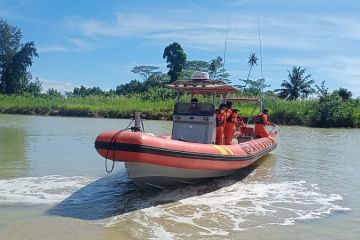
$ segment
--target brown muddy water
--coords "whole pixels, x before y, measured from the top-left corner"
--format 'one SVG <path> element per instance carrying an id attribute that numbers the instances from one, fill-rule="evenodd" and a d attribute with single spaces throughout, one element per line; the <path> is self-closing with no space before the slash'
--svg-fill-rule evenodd
<path id="1" fill-rule="evenodd" d="M 0 239 L 318 239 L 360 239 L 360 129 L 320 129 L 282 126 L 278 141 L 278 148 L 251 167 L 233 176 L 214 180 L 202 184 L 154 193 L 146 193 L 136 187 L 128 178 L 123 164 L 116 164 L 114 173 L 106 174 L 104 168 L 104 160 L 94 151 L 94 140 L 98 133 L 105 130 L 121 129 L 128 125 L 128 120 L 0 115 Z M 145 130 L 160 135 L 171 133 L 171 122 L 161 121 L 145 121 Z"/>

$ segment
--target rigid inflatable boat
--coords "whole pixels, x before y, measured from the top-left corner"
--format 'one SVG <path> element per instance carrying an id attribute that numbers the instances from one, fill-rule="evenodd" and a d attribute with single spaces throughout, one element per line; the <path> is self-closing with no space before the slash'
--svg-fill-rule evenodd
<path id="1" fill-rule="evenodd" d="M 225 176 L 229 175 L 240 169 L 250 165 L 276 148 L 277 144 L 275 138 L 279 131 L 278 127 L 271 129 L 269 137 L 254 139 L 253 128 L 247 125 L 239 128 L 234 137 L 236 143 L 229 145 L 215 145 L 216 124 L 214 103 L 205 103 L 201 102 L 197 103 L 194 110 L 194 104 L 181 102 L 179 96 L 175 105 L 173 117 L 173 127 L 171 136 L 156 136 L 151 133 L 144 133 L 140 127 L 141 113 L 134 113 L 135 126 L 130 129 L 133 131 L 107 131 L 99 134 L 95 142 L 95 148 L 100 155 L 108 160 L 124 162 L 129 176 L 136 184 L 145 189 L 154 187 L 160 189 L 179 184 L 190 184 L 204 179 Z M 219 93 L 226 100 L 227 93 L 238 91 L 221 81 L 207 79 L 205 74 L 203 79 L 194 79 L 190 81 L 178 81 L 168 86 L 180 93 L 187 92 L 191 94 L 212 94 L 215 98 Z M 248 99 L 230 98 L 234 102 L 252 102 L 261 109 L 262 105 L 259 99 Z"/>

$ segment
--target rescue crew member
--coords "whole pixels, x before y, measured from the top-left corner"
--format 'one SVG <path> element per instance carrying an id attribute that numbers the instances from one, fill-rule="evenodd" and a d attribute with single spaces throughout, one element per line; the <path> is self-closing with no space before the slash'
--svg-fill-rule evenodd
<path id="1" fill-rule="evenodd" d="M 197 98 L 192 98 L 190 102 L 194 105 L 197 105 L 195 104 L 199 102 Z"/>
<path id="2" fill-rule="evenodd" d="M 220 145 L 224 144 L 223 143 L 223 138 L 224 130 L 226 123 L 226 104 L 222 104 L 224 103 L 220 104 L 218 110 L 217 108 L 215 112 L 216 118 L 216 140 L 215 144 Z"/>
<path id="3" fill-rule="evenodd" d="M 266 124 L 267 125 L 275 126 L 275 124 L 271 123 L 267 118 L 268 109 L 264 108 L 261 114 L 257 115 L 255 118 L 255 134 L 256 138 L 269 137 L 269 135 L 265 128 Z"/>
<path id="4" fill-rule="evenodd" d="M 228 111 L 227 110 L 227 114 L 231 113 L 227 118 L 226 120 L 226 124 L 224 132 L 225 141 L 225 145 L 231 145 L 231 143 L 235 133 L 237 124 L 238 124 L 238 113 L 237 115 L 238 110 L 237 109 L 233 109 L 231 108 L 228 113 Z"/>
<path id="5" fill-rule="evenodd" d="M 191 102 L 191 104 L 190 113 L 196 115 L 200 113 L 200 111 L 198 107 L 198 102 L 199 102 L 197 98 L 192 98 L 190 102 Z"/>
<path id="6" fill-rule="evenodd" d="M 226 120 L 227 118 L 228 120 L 229 116 L 230 118 L 233 112 L 232 103 L 231 101 L 227 101 L 226 104 L 226 112 L 225 110 L 226 116 Z M 226 138 L 225 134 L 226 134 L 225 128 L 224 130 L 224 137 Z"/>
<path id="7" fill-rule="evenodd" d="M 246 127 L 246 126 L 240 114 L 238 112 L 237 116 L 238 114 L 238 120 L 237 118 L 238 122 L 236 126 L 238 128 Z"/>

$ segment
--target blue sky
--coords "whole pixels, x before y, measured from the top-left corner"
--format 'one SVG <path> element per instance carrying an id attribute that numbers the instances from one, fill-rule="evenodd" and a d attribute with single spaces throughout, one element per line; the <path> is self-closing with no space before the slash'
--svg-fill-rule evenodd
<path id="1" fill-rule="evenodd" d="M 162 56 L 164 48 L 175 41 L 180 43 L 185 51 L 189 60 L 209 60 L 218 56 L 223 56 L 226 32 L 229 28 L 226 61 L 226 69 L 230 72 L 232 83 L 237 84 L 239 78 L 246 78 L 248 70 L 247 58 L 253 51 L 260 57 L 258 35 L 258 15 L 260 20 L 264 76 L 271 89 L 279 88 L 282 81 L 287 78 L 287 71 L 295 65 L 305 67 L 319 85 L 324 79 L 331 90 L 343 87 L 350 89 L 356 96 L 360 96 L 360 2 L 348 0 L 339 1 L 327 0 L 299 1 L 261 0 L 204 0 L 192 1 L 188 0 L 176 1 L 155 0 L 149 1 L 140 0 L 136 1 L 107 0 L 101 1 L 90 0 L 86 1 L 54 0 L 0 0 L 0 17 L 23 31 L 23 41 L 35 41 L 40 57 L 34 61 L 31 72 L 42 81 L 45 89 L 52 87 L 62 91 L 71 90 L 76 86 L 84 85 L 88 87 L 98 86 L 104 89 L 110 89 L 139 77 L 130 72 L 135 65 L 150 65 L 159 66 L 162 71 L 167 72 L 166 64 Z M 260 66 L 253 68 L 252 79 L 261 77 Z"/>

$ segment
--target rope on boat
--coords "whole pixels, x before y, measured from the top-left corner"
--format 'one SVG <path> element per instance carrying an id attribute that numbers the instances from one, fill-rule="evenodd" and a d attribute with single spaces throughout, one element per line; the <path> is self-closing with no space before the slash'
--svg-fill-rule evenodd
<path id="1" fill-rule="evenodd" d="M 115 159 L 115 144 L 117 139 L 121 132 L 131 129 L 130 127 L 134 120 L 133 118 L 132 120 L 127 127 L 119 131 L 114 134 L 110 141 L 112 153 L 113 153 L 112 159 Z M 113 162 L 110 170 L 108 167 L 108 165 L 107 163 L 109 155 L 109 150 L 111 149 L 107 149 L 107 152 L 105 160 L 105 169 L 107 173 L 110 173 L 114 170 L 115 162 L 116 161 L 112 160 Z"/>

